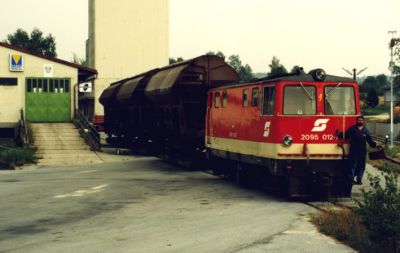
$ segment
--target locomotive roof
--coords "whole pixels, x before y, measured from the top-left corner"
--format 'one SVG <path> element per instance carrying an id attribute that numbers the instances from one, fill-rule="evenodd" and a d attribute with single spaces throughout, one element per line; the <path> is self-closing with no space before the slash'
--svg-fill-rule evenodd
<path id="1" fill-rule="evenodd" d="M 322 81 L 315 80 L 313 76 L 312 71 L 311 71 L 307 74 L 303 72 L 298 74 L 297 73 L 283 74 L 285 75 L 267 77 L 253 80 L 249 82 L 242 82 L 230 85 L 219 87 L 210 90 L 216 90 L 221 88 L 236 87 L 251 85 L 251 84 L 268 83 L 282 81 L 306 82 L 333 82 L 337 83 L 342 82 L 350 82 L 354 83 L 355 81 L 354 80 L 350 78 L 331 75 L 326 75 L 325 79 Z"/>

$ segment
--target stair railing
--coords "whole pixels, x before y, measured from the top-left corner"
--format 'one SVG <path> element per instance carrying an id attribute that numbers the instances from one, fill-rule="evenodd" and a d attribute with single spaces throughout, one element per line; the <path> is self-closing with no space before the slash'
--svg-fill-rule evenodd
<path id="1" fill-rule="evenodd" d="M 88 119 L 80 110 L 76 110 L 75 115 L 73 122 L 81 131 L 80 131 L 82 135 L 86 141 L 91 147 L 91 148 L 95 150 L 99 150 L 101 149 L 100 142 L 100 135 L 93 125 Z"/>
<path id="2" fill-rule="evenodd" d="M 24 116 L 24 112 L 22 108 L 20 111 L 21 116 L 20 117 L 19 133 L 20 143 L 21 143 L 23 147 L 29 147 L 32 143 L 32 141 L 28 133 L 28 127 Z"/>

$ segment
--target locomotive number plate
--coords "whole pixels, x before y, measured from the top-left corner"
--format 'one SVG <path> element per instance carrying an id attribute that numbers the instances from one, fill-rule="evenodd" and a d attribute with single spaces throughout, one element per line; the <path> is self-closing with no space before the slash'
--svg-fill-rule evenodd
<path id="1" fill-rule="evenodd" d="M 301 140 L 304 141 L 316 141 L 320 140 L 327 141 L 332 141 L 337 140 L 337 136 L 334 134 L 321 134 L 323 135 L 317 134 L 302 134 L 301 136 Z"/>

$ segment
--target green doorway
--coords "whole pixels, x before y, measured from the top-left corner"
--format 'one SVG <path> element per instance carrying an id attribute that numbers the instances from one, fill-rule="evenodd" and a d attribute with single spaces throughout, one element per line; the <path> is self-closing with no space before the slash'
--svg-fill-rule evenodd
<path id="1" fill-rule="evenodd" d="M 32 122 L 69 122 L 70 120 L 71 101 L 70 92 L 70 78 L 26 78 L 26 93 L 25 97 L 26 119 Z"/>

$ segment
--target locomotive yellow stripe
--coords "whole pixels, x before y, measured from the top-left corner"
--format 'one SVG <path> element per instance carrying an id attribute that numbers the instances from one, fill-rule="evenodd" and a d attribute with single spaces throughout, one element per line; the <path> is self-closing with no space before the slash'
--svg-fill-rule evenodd
<path id="1" fill-rule="evenodd" d="M 208 137 L 208 143 L 205 144 L 207 148 L 215 149 L 225 151 L 247 155 L 251 155 L 261 157 L 279 159 L 307 159 L 307 154 L 311 159 L 324 160 L 338 160 L 342 159 L 343 150 L 336 144 L 306 144 L 306 151 L 304 154 L 304 144 L 293 144 L 287 148 L 281 144 L 257 142 L 215 137 Z M 349 145 L 345 143 L 344 147 L 346 156 L 349 152 Z"/>

